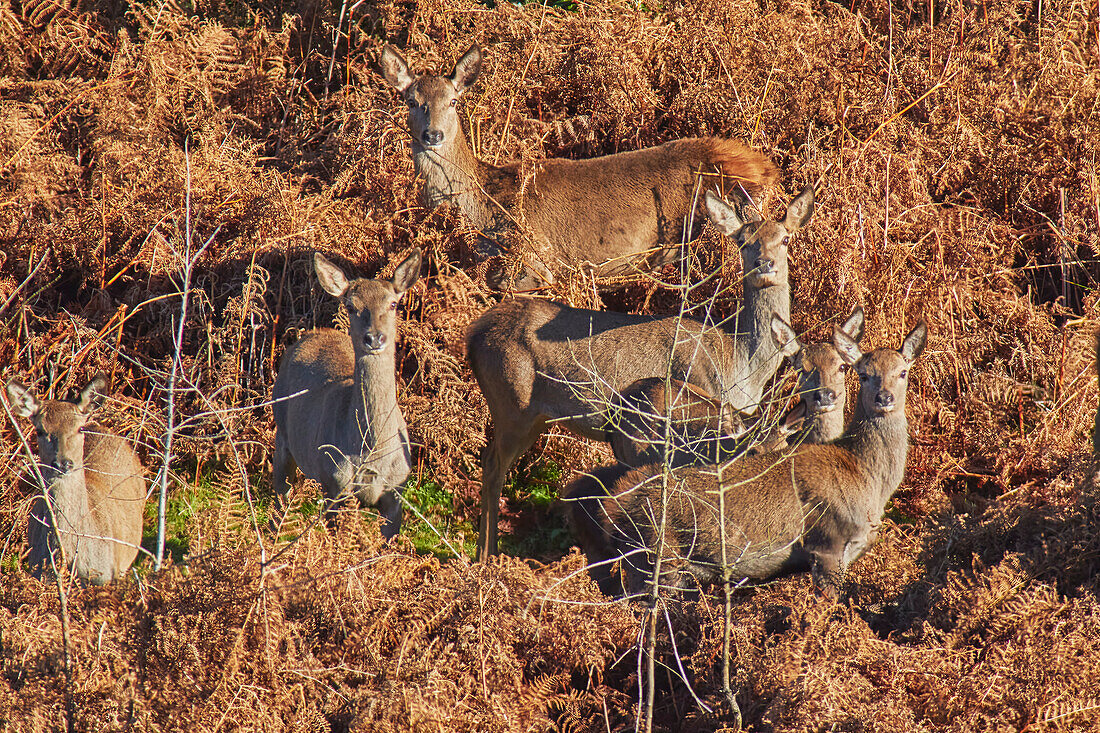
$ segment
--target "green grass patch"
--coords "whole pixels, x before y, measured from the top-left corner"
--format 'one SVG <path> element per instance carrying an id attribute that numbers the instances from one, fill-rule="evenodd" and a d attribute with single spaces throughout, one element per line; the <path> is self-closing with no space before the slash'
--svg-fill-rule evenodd
<path id="1" fill-rule="evenodd" d="M 170 479 L 165 518 L 165 554 L 170 556 L 175 563 L 181 562 L 190 551 L 189 523 L 197 515 L 224 500 L 224 492 L 216 480 L 219 464 L 211 462 L 199 466 L 193 460 L 178 466 L 179 472 L 195 476 L 194 482 L 185 488 Z M 146 504 L 142 547 L 155 556 L 157 551 L 159 499 L 159 486 L 153 486 L 152 494 Z M 138 560 L 149 558 L 142 552 Z"/>
<path id="2" fill-rule="evenodd" d="M 514 479 L 504 486 L 504 494 L 517 516 L 516 530 L 513 534 L 502 533 L 499 542 L 501 552 L 521 557 L 531 557 L 543 560 L 548 560 L 560 557 L 568 551 L 573 542 L 572 533 L 567 524 L 563 513 L 557 510 L 561 481 L 564 471 L 555 461 L 545 460 L 517 470 Z"/>
<path id="3" fill-rule="evenodd" d="M 524 6 L 532 5 L 545 6 L 552 9 L 574 12 L 578 10 L 578 3 L 574 0 L 510 0 L 513 5 Z M 481 0 L 482 4 L 491 9 L 496 8 L 498 4 L 498 0 Z"/>

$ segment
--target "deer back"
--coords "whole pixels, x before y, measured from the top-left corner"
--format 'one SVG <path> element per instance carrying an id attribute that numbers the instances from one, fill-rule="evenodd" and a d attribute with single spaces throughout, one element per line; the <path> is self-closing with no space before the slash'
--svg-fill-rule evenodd
<path id="1" fill-rule="evenodd" d="M 466 353 L 495 419 L 518 420 L 520 414 L 564 419 L 567 427 L 591 439 L 606 440 L 605 430 L 615 395 L 640 379 L 671 370 L 674 377 L 699 387 L 706 393 L 721 394 L 726 366 L 734 357 L 734 345 L 721 329 L 685 318 L 661 318 L 623 313 L 577 309 L 555 302 L 530 298 L 518 298 L 497 304 L 469 327 Z"/>

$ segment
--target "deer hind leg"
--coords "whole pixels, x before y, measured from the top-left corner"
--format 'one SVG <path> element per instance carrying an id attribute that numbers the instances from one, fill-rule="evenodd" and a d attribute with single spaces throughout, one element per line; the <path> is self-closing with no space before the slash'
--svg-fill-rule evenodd
<path id="1" fill-rule="evenodd" d="M 482 453 L 483 478 L 481 496 L 481 510 L 477 554 L 478 561 L 485 561 L 488 557 L 497 553 L 498 545 L 498 527 L 499 503 L 507 474 L 518 457 L 528 450 L 545 429 L 545 421 L 541 419 L 529 426 L 501 425 L 494 419 L 494 435 Z"/>

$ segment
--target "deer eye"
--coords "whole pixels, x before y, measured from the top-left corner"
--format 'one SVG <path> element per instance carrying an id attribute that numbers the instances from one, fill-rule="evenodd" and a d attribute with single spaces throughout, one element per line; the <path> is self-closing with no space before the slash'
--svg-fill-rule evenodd
<path id="1" fill-rule="evenodd" d="M 851 365 L 847 364 L 841 364 L 838 370 L 842 373 L 846 373 L 851 370 Z"/>
<path id="2" fill-rule="evenodd" d="M 787 246 L 790 238 L 789 234 L 788 236 L 784 236 L 781 242 L 782 246 Z"/>
<path id="3" fill-rule="evenodd" d="M 903 378 L 901 379 L 907 378 L 907 370 L 902 370 L 899 375 L 899 378 Z"/>
<path id="4" fill-rule="evenodd" d="M 394 312 L 397 308 L 398 302 L 395 300 L 389 304 L 389 309 Z"/>
<path id="5" fill-rule="evenodd" d="M 455 98 L 450 101 L 450 105 L 451 107 L 455 107 L 457 104 L 457 98 Z"/>

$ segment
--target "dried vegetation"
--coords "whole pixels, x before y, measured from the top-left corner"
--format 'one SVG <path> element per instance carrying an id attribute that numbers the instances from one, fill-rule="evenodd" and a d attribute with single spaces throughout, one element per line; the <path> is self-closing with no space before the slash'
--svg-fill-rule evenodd
<path id="1" fill-rule="evenodd" d="M 596 596 L 575 553 L 544 563 L 505 557 L 483 567 L 417 555 L 405 540 L 385 547 L 369 518 L 348 516 L 335 536 L 313 527 L 295 541 L 256 541 L 248 501 L 266 489 L 271 411 L 257 406 L 268 396 L 278 355 L 300 330 L 340 319 L 312 282 L 309 254 L 318 249 L 370 276 L 417 244 L 427 251 L 427 277 L 407 299 L 398 365 L 418 473 L 452 491 L 459 520 L 474 516 L 486 411 L 462 354 L 463 329 L 493 298 L 468 262 L 472 234 L 455 213 L 416 207 L 401 103 L 372 68 L 384 38 L 434 69 L 448 65 L 473 41 L 486 48 L 486 69 L 464 107 L 478 155 L 489 161 L 615 152 L 695 134 L 737 135 L 771 154 L 784 172 L 781 195 L 823 175 L 818 214 L 791 251 L 795 326 L 822 337 L 824 320 L 864 304 L 870 345 L 896 342 L 921 314 L 933 333 L 909 395 L 913 443 L 908 474 L 876 546 L 856 566 L 847 604 L 815 599 L 806 577 L 739 594 L 734 607 L 735 683 L 748 725 L 757 730 L 1082 730 L 1100 727 L 1100 522 L 1088 437 L 1098 396 L 1091 348 L 1098 317 L 1100 32 L 1095 2 L 721 1 L 583 4 L 578 12 L 433 1 L 333 4 L 29 1 L 0 3 L 0 349 L 3 376 L 35 380 L 53 362 L 60 391 L 102 368 L 117 387 L 103 422 L 142 445 L 153 466 L 165 426 L 159 377 L 170 367 L 181 263 L 173 248 L 187 235 L 213 242 L 197 265 L 181 359 L 197 388 L 177 401 L 183 418 L 217 407 L 219 418 L 189 422 L 178 436 L 173 491 L 180 494 L 211 469 L 222 500 L 196 507 L 186 527 L 191 559 L 136 582 L 71 592 L 74 712 L 78 730 L 632 730 L 638 690 L 635 611 Z M 5 551 L 0 589 L 0 722 L 13 732 L 64 728 L 66 707 L 57 591 L 28 577 L 12 558 L 23 550 L 28 490 L 17 479 L 25 457 L 13 424 L 0 419 L 0 507 Z M 705 598 L 674 621 L 676 648 L 697 694 L 720 711 L 720 609 Z M 701 713 L 682 683 L 662 672 L 655 720 L 661 729 L 719 730 L 724 718 Z M 695 250 L 693 277 L 722 268 L 721 309 L 734 308 L 738 262 L 709 231 Z M 607 298 L 609 307 L 669 312 L 677 291 L 640 281 Z M 598 462 L 605 451 L 553 437 L 540 448 L 570 472 Z M 555 296 L 591 305 L 591 287 L 564 282 Z M 667 633 L 661 660 L 675 666 Z"/>

